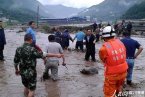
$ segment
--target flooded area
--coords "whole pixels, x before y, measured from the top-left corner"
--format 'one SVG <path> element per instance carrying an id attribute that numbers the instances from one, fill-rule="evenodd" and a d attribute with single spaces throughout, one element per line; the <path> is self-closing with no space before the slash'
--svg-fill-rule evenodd
<path id="1" fill-rule="evenodd" d="M 102 42 L 98 42 L 100 43 L 96 43 L 96 57 L 97 61 L 96 63 L 83 61 L 85 60 L 84 59 L 85 53 L 78 52 L 72 51 L 65 51 L 66 62 L 67 64 L 67 68 L 64 68 L 66 67 L 60 65 L 59 68 L 59 76 L 60 80 L 56 82 L 51 81 L 53 80 L 48 80 L 44 82 L 40 80 L 44 70 L 44 66 L 43 61 L 39 58 L 37 65 L 37 87 L 35 95 L 35 97 L 103 97 L 103 88 L 104 72 L 104 68 L 100 61 L 99 60 L 98 51 L 102 44 Z M 17 31 L 7 29 L 5 33 L 6 34 L 7 44 L 5 47 L 5 49 L 4 53 L 6 61 L 2 63 L 1 61 L 0 64 L 0 97 L 24 97 L 23 92 L 23 86 L 21 82 L 21 77 L 15 75 L 14 65 L 13 64 L 13 60 L 16 48 L 21 45 L 22 45 L 23 42 L 24 32 L 20 33 L 16 33 Z M 133 76 L 133 82 L 137 84 L 136 85 L 135 87 L 130 87 L 126 86 L 124 90 L 137 91 L 145 91 L 145 50 L 144 50 L 142 54 L 137 58 L 135 62 L 135 66 Z M 37 33 L 37 43 L 44 51 L 45 45 L 46 45 L 48 41 L 47 39 L 48 35 L 46 34 L 41 33 Z M 92 75 L 82 75 L 79 71 L 85 68 L 91 68 L 89 67 L 94 67 L 98 69 L 99 73 L 100 74 Z M 145 38 L 134 38 L 137 40 L 142 44 L 145 49 L 145 39 Z M 70 42 L 70 48 L 73 49 L 76 42 L 72 43 Z M 141 97 L 139 96 L 130 96 L 133 97 Z M 143 97 L 145 96 L 140 96 Z"/>

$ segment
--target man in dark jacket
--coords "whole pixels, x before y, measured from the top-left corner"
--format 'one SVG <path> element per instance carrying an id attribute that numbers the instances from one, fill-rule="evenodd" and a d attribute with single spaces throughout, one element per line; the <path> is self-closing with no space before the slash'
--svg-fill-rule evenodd
<path id="1" fill-rule="evenodd" d="M 69 32 L 66 28 L 65 30 L 62 34 L 62 48 L 66 50 L 68 49 L 69 45 L 69 41 L 70 39 L 73 43 L 73 40 L 69 33 Z"/>
<path id="2" fill-rule="evenodd" d="M 92 25 L 93 27 L 93 32 L 95 32 L 98 27 L 97 23 L 96 22 Z"/>
<path id="3" fill-rule="evenodd" d="M 96 62 L 94 61 L 96 61 L 95 56 L 95 45 L 96 39 L 95 41 L 95 36 L 93 35 L 91 30 L 87 30 L 87 32 L 85 38 L 84 37 L 86 44 L 86 51 L 85 60 L 88 61 L 89 61 L 89 58 L 91 55 L 92 61 Z"/>
<path id="4" fill-rule="evenodd" d="M 4 45 L 6 44 L 6 40 L 3 26 L 2 25 L 2 21 L 0 21 L 0 61 L 4 61 L 4 54 L 3 56 Z"/>
<path id="5" fill-rule="evenodd" d="M 129 21 L 127 25 L 127 30 L 131 36 L 132 27 L 132 23 Z"/>
<path id="6" fill-rule="evenodd" d="M 55 37 L 55 41 L 61 45 L 62 45 L 62 34 L 59 29 L 60 28 L 56 28 L 55 32 L 54 33 Z"/>

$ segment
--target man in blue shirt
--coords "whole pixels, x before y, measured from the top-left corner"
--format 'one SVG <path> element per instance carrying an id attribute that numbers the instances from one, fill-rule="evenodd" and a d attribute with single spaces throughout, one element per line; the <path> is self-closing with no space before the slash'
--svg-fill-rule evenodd
<path id="1" fill-rule="evenodd" d="M 2 21 L 0 21 L 0 61 L 4 61 L 3 51 L 4 49 L 4 45 L 6 44 L 6 40 L 3 26 L 2 25 Z"/>
<path id="2" fill-rule="evenodd" d="M 55 37 L 55 41 L 61 45 L 62 45 L 62 34 L 59 29 L 60 28 L 56 28 L 54 33 Z"/>
<path id="3" fill-rule="evenodd" d="M 128 67 L 127 81 L 128 86 L 129 85 L 132 85 L 132 76 L 134 64 L 134 61 L 142 51 L 143 49 L 143 47 L 135 40 L 130 37 L 130 33 L 128 32 L 124 32 L 123 35 L 124 38 L 121 40 L 125 46 L 126 48 L 126 55 L 128 56 L 126 56 L 129 69 Z M 137 53 L 136 50 L 136 49 L 138 49 Z"/>
<path id="4" fill-rule="evenodd" d="M 86 34 L 82 31 L 82 27 L 78 32 L 78 34 L 77 32 L 74 38 L 74 40 L 77 39 L 76 46 L 75 48 L 78 50 L 79 47 L 83 53 L 84 51 L 83 46 L 83 42 L 85 35 Z"/>
<path id="5" fill-rule="evenodd" d="M 29 23 L 29 27 L 26 32 L 27 34 L 31 34 L 33 39 L 33 43 L 31 44 L 35 45 L 36 43 L 36 31 L 34 30 L 35 28 L 35 22 L 34 21 L 30 21 Z"/>

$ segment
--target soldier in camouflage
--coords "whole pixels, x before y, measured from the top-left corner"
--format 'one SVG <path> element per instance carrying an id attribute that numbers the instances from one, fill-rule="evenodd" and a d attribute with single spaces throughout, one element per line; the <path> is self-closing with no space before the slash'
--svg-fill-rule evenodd
<path id="1" fill-rule="evenodd" d="M 15 71 L 16 75 L 21 75 L 22 83 L 25 86 L 24 93 L 27 97 L 34 97 L 34 93 L 36 88 L 36 81 L 37 77 L 36 66 L 36 59 L 39 58 L 43 58 L 44 54 L 42 51 L 38 51 L 33 45 L 32 47 L 32 38 L 31 34 L 26 34 L 24 38 L 25 43 L 21 46 L 22 47 L 17 48 L 14 60 L 14 64 L 16 72 Z M 60 58 L 63 56 L 60 54 L 45 54 L 46 57 L 56 57 Z"/>

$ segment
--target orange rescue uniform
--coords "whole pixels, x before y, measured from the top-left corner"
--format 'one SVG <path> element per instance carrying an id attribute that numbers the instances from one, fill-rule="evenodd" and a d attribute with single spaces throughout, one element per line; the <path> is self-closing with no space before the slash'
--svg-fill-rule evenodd
<path id="1" fill-rule="evenodd" d="M 126 77 L 128 66 L 126 62 L 126 51 L 125 47 L 121 41 L 117 39 L 112 39 L 108 40 L 108 41 L 104 43 L 99 52 L 100 59 L 101 59 L 104 64 L 105 70 L 105 74 L 104 89 L 104 93 L 105 97 L 115 97 L 115 94 L 121 91 L 122 87 L 122 86 L 124 83 Z"/>

